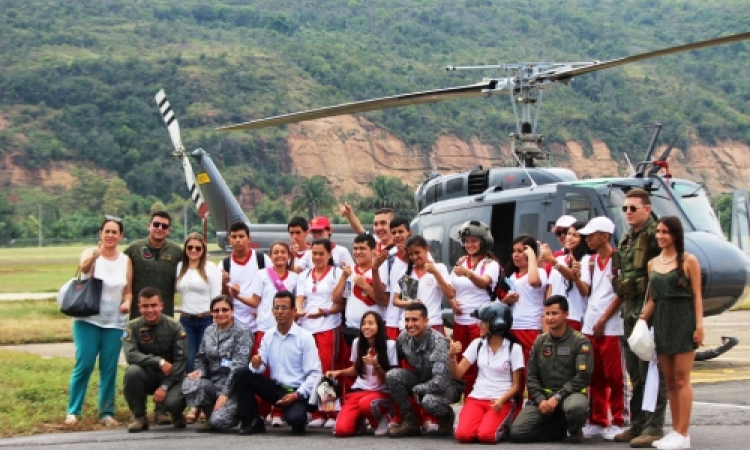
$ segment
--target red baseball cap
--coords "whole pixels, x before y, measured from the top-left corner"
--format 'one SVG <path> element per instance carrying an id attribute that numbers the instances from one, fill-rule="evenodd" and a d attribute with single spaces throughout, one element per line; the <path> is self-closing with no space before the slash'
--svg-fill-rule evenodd
<path id="1" fill-rule="evenodd" d="M 330 220 L 324 216 L 319 216 L 310 220 L 309 225 L 309 231 L 321 231 L 326 229 L 330 230 L 331 226 Z"/>

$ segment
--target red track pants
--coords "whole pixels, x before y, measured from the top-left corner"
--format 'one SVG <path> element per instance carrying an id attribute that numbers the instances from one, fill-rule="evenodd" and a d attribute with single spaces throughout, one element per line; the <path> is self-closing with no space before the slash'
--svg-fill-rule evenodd
<path id="1" fill-rule="evenodd" d="M 481 332 L 478 324 L 464 325 L 454 323 L 453 328 L 453 340 L 461 343 L 463 351 L 465 351 L 474 339 L 480 337 Z M 475 383 L 478 369 L 476 364 L 473 364 L 465 373 L 462 378 L 465 383 L 464 397 L 467 398 L 471 392 Z"/>
<path id="2" fill-rule="evenodd" d="M 586 335 L 592 341 L 594 360 L 594 368 L 589 389 L 590 395 L 590 423 L 607 428 L 610 424 L 609 416 L 611 410 L 611 424 L 622 427 L 624 423 L 625 399 L 625 387 L 623 373 L 623 361 L 620 336 L 604 336 L 598 339 L 591 335 Z"/>
<path id="3" fill-rule="evenodd" d="M 455 435 L 458 443 L 469 443 L 477 441 L 488 444 L 496 443 L 508 436 L 516 408 L 514 400 L 510 400 L 503 404 L 500 411 L 495 411 L 491 406 L 494 400 L 481 400 L 467 397 L 460 413 Z"/>
<path id="4" fill-rule="evenodd" d="M 540 332 L 539 330 L 523 330 L 517 329 L 510 332 L 521 345 L 523 353 L 525 366 L 522 373 L 520 387 L 520 391 L 518 392 L 524 393 L 526 389 L 526 384 L 527 370 L 530 352 L 535 340 L 539 336 Z"/>
<path id="5" fill-rule="evenodd" d="M 391 408 L 392 401 L 390 395 L 386 393 L 378 391 L 354 391 L 348 393 L 344 398 L 344 402 L 338 416 L 334 430 L 334 435 L 338 437 L 346 437 L 353 436 L 359 430 L 359 420 L 362 416 L 368 420 L 373 429 L 376 429 L 381 419 L 387 415 Z"/>
<path id="6" fill-rule="evenodd" d="M 324 374 L 331 370 L 335 370 L 337 366 L 340 332 L 339 328 L 329 330 L 315 333 L 313 334 L 318 350 L 319 357 L 321 362 L 322 373 Z M 313 419 L 322 418 L 335 418 L 337 413 L 331 413 L 317 412 L 313 414 Z"/>

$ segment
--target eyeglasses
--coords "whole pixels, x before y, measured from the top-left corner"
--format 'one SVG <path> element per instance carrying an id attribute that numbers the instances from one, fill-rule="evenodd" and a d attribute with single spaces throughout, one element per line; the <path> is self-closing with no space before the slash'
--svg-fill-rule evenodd
<path id="1" fill-rule="evenodd" d="M 555 231 L 555 235 L 559 237 L 567 234 L 568 230 L 566 229 L 559 229 Z"/>
<path id="2" fill-rule="evenodd" d="M 292 309 L 291 307 L 284 305 L 280 305 L 282 306 L 273 306 L 273 310 L 278 311 L 288 311 Z"/>
<path id="3" fill-rule="evenodd" d="M 110 215 L 105 215 L 105 219 L 106 221 L 110 221 L 118 223 L 122 223 L 122 218 Z"/>
<path id="4" fill-rule="evenodd" d="M 636 211 L 641 208 L 634 205 L 626 205 L 622 206 L 622 212 L 628 212 L 628 208 L 629 209 L 631 213 L 637 212 Z"/>
<path id="5" fill-rule="evenodd" d="M 162 228 L 160 229 L 166 230 L 170 228 L 170 224 L 166 223 L 158 222 L 152 222 L 151 226 L 152 225 L 155 228 Z"/>
<path id="6" fill-rule="evenodd" d="M 188 251 L 202 251 L 203 247 L 202 246 L 198 246 L 188 245 L 186 247 Z"/>
<path id="7" fill-rule="evenodd" d="M 214 308 L 212 311 L 212 313 L 216 314 L 221 313 L 227 313 L 232 309 L 228 307 L 224 307 L 222 308 Z"/>

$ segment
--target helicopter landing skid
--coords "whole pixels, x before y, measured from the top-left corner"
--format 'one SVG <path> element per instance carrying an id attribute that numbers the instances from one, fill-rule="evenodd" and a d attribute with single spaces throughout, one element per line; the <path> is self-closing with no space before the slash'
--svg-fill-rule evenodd
<path id="1" fill-rule="evenodd" d="M 717 357 L 723 354 L 734 347 L 739 343 L 739 339 L 736 337 L 721 336 L 722 344 L 715 348 L 700 351 L 696 352 L 695 361 L 706 361 Z"/>

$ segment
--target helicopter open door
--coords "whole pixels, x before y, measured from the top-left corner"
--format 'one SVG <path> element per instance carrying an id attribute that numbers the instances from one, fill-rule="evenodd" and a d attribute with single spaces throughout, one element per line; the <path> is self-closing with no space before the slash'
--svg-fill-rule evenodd
<path id="1" fill-rule="evenodd" d="M 732 217 L 730 231 L 729 240 L 738 247 L 746 254 L 750 254 L 750 208 L 748 202 L 748 194 L 746 189 L 738 189 L 733 192 L 732 205 Z"/>

